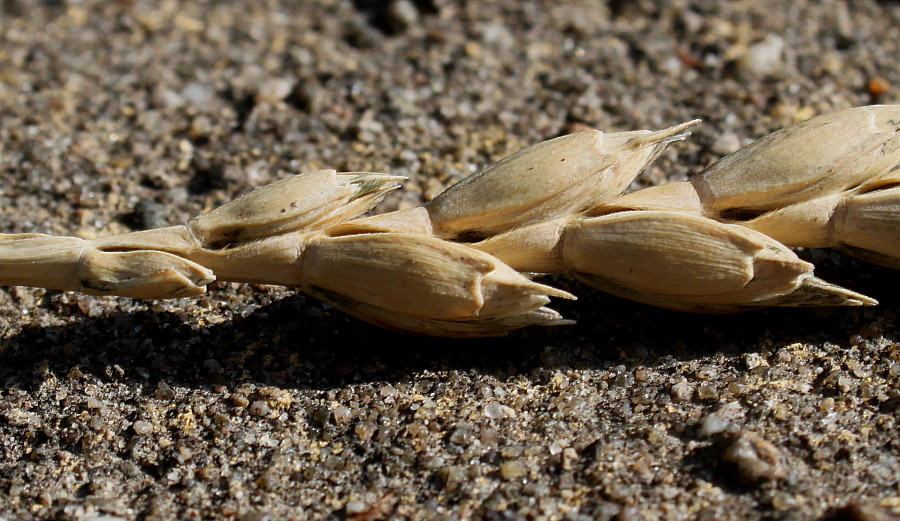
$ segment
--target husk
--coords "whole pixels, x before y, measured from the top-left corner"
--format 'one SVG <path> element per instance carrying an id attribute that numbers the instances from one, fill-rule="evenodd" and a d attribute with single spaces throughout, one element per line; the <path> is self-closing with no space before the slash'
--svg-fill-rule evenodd
<path id="1" fill-rule="evenodd" d="M 706 211 L 727 218 L 726 212 L 760 212 L 790 205 L 849 190 L 892 170 L 900 163 L 900 105 L 876 105 L 843 110 L 820 116 L 775 132 L 723 158 L 691 179 Z"/>
<path id="2" fill-rule="evenodd" d="M 389 310 L 400 315 L 432 320 L 459 320 L 510 317 L 527 313 L 540 308 L 549 302 L 549 296 L 572 298 L 568 293 L 531 281 L 489 255 L 466 246 L 423 235 L 402 233 L 380 233 L 323 238 L 310 244 L 302 257 L 303 288 L 313 293 L 324 292 L 341 295 L 363 304 Z"/>
<path id="3" fill-rule="evenodd" d="M 850 305 L 875 304 L 872 299 L 842 288 L 814 283 L 813 266 L 801 260 L 785 246 L 762 234 L 740 226 L 726 224 L 686 212 L 634 211 L 581 220 L 567 228 L 563 236 L 563 255 L 569 272 L 581 281 L 600 289 L 627 298 L 672 309 L 696 312 L 724 313 L 774 305 Z M 819 295 L 792 300 L 785 297 L 797 291 L 806 291 L 812 284 Z"/>
<path id="4" fill-rule="evenodd" d="M 840 248 L 852 255 L 870 262 L 900 270 L 900 185 L 889 188 L 853 196 L 846 201 L 839 211 L 835 221 L 835 241 Z"/>
<path id="5" fill-rule="evenodd" d="M 644 168 L 672 142 L 685 138 L 684 130 L 698 121 L 693 121 L 656 132 L 644 131 L 610 134 L 595 130 L 579 132 L 540 143 L 517 152 L 482 171 L 461 181 L 448 189 L 426 205 L 436 234 L 446 237 L 467 236 L 486 238 L 514 228 L 579 213 L 620 194 Z"/>
<path id="6" fill-rule="evenodd" d="M 213 249 L 293 231 L 306 231 L 329 227 L 368 211 L 383 198 L 385 194 L 399 187 L 398 181 L 405 178 L 373 173 L 337 173 L 333 170 L 321 170 L 292 176 L 255 190 L 235 200 L 190 220 L 186 226 L 205 248 Z"/>

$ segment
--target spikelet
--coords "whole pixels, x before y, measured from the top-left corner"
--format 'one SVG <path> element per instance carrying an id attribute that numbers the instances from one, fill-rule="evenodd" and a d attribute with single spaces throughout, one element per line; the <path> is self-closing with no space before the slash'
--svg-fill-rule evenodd
<path id="1" fill-rule="evenodd" d="M 296 265 L 306 244 L 314 237 L 328 229 L 369 210 L 391 191 L 397 188 L 402 177 L 366 172 L 337 173 L 333 170 L 321 170 L 292 176 L 263 187 L 189 221 L 183 225 L 105 237 L 89 241 L 92 247 L 105 252 L 153 250 L 172 254 L 208 267 L 223 281 L 241 282 L 293 286 L 301 283 L 300 272 Z"/>
<path id="2" fill-rule="evenodd" d="M 875 305 L 875 300 L 825 282 L 813 276 L 813 265 L 799 259 L 791 250 L 763 234 L 735 225 L 729 225 L 685 212 L 637 211 L 619 213 L 576 221 L 564 230 L 562 255 L 567 269 L 579 280 L 599 289 L 630 299 L 672 309 L 695 312 L 725 313 L 770 306 L 796 306 Z"/>
<path id="3" fill-rule="evenodd" d="M 483 238 L 514 228 L 578 213 L 620 194 L 647 165 L 652 162 L 670 143 L 684 139 L 688 134 L 683 131 L 698 122 L 696 120 L 656 132 L 642 131 L 607 134 L 596 130 L 574 133 L 528 147 L 465 179 L 448 189 L 426 205 L 435 233 L 443 237 L 465 236 Z"/>
<path id="4" fill-rule="evenodd" d="M 836 248 L 868 261 L 892 267 L 900 265 L 895 245 L 900 239 L 900 228 L 894 220 L 896 191 L 891 189 L 900 184 L 900 105 L 859 107 L 821 116 L 776 132 L 720 160 L 688 182 L 670 183 L 638 191 L 601 204 L 591 210 L 588 215 L 601 215 L 626 210 L 662 210 L 683 211 L 710 216 L 723 222 L 740 224 L 769 236 L 790 247 L 825 247 Z"/>
<path id="5" fill-rule="evenodd" d="M 762 234 L 738 225 L 730 225 L 687 212 L 659 211 L 625 211 L 592 218 L 562 219 L 513 230 L 478 243 L 472 246 L 491 254 L 518 270 L 567 273 L 596 288 L 630 299 L 676 310 L 710 313 L 727 313 L 771 306 L 802 306 L 871 305 L 876 303 L 867 297 L 814 278 L 812 265 L 799 259 L 790 249 Z"/>
<path id="6" fill-rule="evenodd" d="M 93 249 L 86 249 L 78 264 L 77 279 L 82 287 L 79 291 L 94 295 L 114 295 L 142 299 L 161 299 L 187 297 L 204 293 L 208 284 L 215 280 L 213 272 L 205 267 L 172 254 L 156 251 L 104 252 Z"/>
<path id="7" fill-rule="evenodd" d="M 550 297 L 575 298 L 566 292 L 529 280 L 495 258 L 466 246 L 419 234 L 395 233 L 377 233 L 321 238 L 307 246 L 302 258 L 303 290 L 359 318 L 390 329 L 421 334 L 447 336 L 483 336 L 500 335 L 525 325 L 550 325 L 570 323 L 546 307 Z"/>
<path id="8" fill-rule="evenodd" d="M 726 218 L 743 214 L 752 215 L 860 187 L 888 173 L 900 164 L 900 104 L 852 108 L 820 116 L 773 133 L 722 159 L 691 179 L 705 210 L 712 215 Z"/>
<path id="9" fill-rule="evenodd" d="M 189 221 L 186 226 L 205 248 L 214 248 L 294 231 L 305 231 L 325 228 L 366 212 L 373 207 L 389 192 L 399 187 L 402 177 L 373 173 L 337 173 L 333 170 L 322 170 L 291 176 L 255 190 L 248 194 Z"/>

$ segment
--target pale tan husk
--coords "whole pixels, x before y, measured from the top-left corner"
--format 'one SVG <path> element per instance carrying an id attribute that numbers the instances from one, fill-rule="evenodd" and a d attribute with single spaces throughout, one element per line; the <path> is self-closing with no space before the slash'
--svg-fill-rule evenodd
<path id="1" fill-rule="evenodd" d="M 691 179 L 706 211 L 716 214 L 761 211 L 769 210 L 853 189 L 893 170 L 900 164 L 900 105 L 882 105 L 853 108 L 823 115 L 773 133 L 722 159 Z"/>
<path id="2" fill-rule="evenodd" d="M 520 151 L 451 187 L 426 205 L 435 233 L 447 237 L 465 235 L 485 238 L 514 228 L 578 213 L 620 194 L 648 164 L 653 161 L 670 143 L 686 138 L 685 129 L 697 123 L 696 120 L 655 132 L 642 131 L 607 134 L 596 130 L 583 131 L 543 142 Z"/>
<path id="3" fill-rule="evenodd" d="M 353 315 L 378 325 L 406 332 L 447 336 L 474 336 L 497 335 L 528 325 L 550 325 L 570 323 L 545 306 L 551 297 L 575 298 L 566 292 L 531 281 L 492 256 L 466 246 L 419 234 L 395 233 L 376 233 L 323 238 L 309 245 L 302 258 L 303 283 L 301 288 Z"/>
<path id="4" fill-rule="evenodd" d="M 634 300 L 682 311 L 724 313 L 769 306 L 875 305 L 872 299 L 845 289 L 822 283 L 814 277 L 812 265 L 798 258 L 791 250 L 763 234 L 735 225 L 724 224 L 704 217 L 682 212 L 639 211 L 620 213 L 579 221 L 564 232 L 563 256 L 567 269 L 578 279 L 600 289 Z M 785 298 L 797 292 L 810 293 L 813 288 L 819 293 L 801 300 Z"/>
<path id="5" fill-rule="evenodd" d="M 874 305 L 875 301 L 863 295 L 824 282 L 814 277 L 812 265 L 798 258 L 790 249 L 767 236 L 741 226 L 725 224 L 690 212 L 641 210 L 619 212 L 592 218 L 563 219 L 510 231 L 473 245 L 524 271 L 565 272 L 594 287 L 633 300 L 681 311 L 716 313 L 728 313 L 769 306 L 792 306 Z"/>
<path id="6" fill-rule="evenodd" d="M 689 212 L 752 228 L 790 247 L 836 248 L 868 261 L 892 267 L 900 264 L 894 244 L 900 239 L 900 228 L 895 221 L 896 186 L 900 185 L 900 105 L 885 105 L 854 108 L 827 114 L 773 133 L 715 163 L 688 182 L 671 183 L 638 191 L 602 204 L 590 210 L 590 215 L 601 215 L 624 210 L 672 210 Z"/>

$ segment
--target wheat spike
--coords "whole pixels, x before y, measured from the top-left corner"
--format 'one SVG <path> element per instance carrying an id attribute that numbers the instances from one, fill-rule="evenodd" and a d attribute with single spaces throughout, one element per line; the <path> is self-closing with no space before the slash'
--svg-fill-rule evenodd
<path id="1" fill-rule="evenodd" d="M 688 182 L 671 183 L 620 196 L 625 187 L 671 143 L 685 138 L 693 121 L 663 130 L 614 133 L 582 132 L 531 146 L 456 184 L 426 206 L 359 218 L 399 185 L 400 177 L 367 172 L 345 173 L 323 170 L 287 177 L 180 225 L 89 240 L 32 234 L 0 235 L 0 284 L 25 285 L 138 298 L 171 298 L 200 294 L 213 279 L 293 286 L 372 324 L 407 333 L 459 337 L 500 335 L 524 326 L 570 324 L 547 306 L 551 297 L 574 298 L 571 294 L 536 282 L 519 272 L 566 273 L 591 286 L 638 301 L 682 311 L 719 313 L 773 306 L 874 305 L 874 300 L 814 277 L 812 265 L 799 259 L 787 246 L 829 246 L 890 267 L 900 268 L 900 169 L 900 106 L 872 106 L 837 112 L 774 133 L 714 164 Z"/>

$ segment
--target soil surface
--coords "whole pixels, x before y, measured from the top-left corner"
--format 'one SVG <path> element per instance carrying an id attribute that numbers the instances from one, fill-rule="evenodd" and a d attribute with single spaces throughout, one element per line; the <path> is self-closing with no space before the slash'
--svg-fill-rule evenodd
<path id="1" fill-rule="evenodd" d="M 803 251 L 822 277 L 878 298 L 879 308 L 758 311 L 735 316 L 692 316 L 623 301 L 558 277 L 548 281 L 577 294 L 580 300 L 553 305 L 577 326 L 519 331 L 502 339 L 452 340 L 409 337 L 376 330 L 291 289 L 219 283 L 199 298 L 143 302 L 21 287 L 0 287 L 0 519 L 339 519 L 610 520 L 896 519 L 900 512 L 900 297 L 900 275 L 830 251 Z M 655 129 L 702 117 L 692 138 L 669 149 L 631 188 L 685 179 L 717 159 L 768 132 L 821 113 L 858 105 L 900 102 L 900 3 L 893 1 L 545 1 L 355 0 L 279 1 L 5 0 L 0 3 L 0 231 L 97 236 L 173 224 L 289 174 L 320 168 L 393 172 L 410 177 L 404 188 L 388 197 L 378 211 L 421 205 L 451 184 L 526 145 L 586 127 L 614 130 Z"/>

